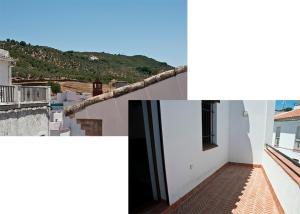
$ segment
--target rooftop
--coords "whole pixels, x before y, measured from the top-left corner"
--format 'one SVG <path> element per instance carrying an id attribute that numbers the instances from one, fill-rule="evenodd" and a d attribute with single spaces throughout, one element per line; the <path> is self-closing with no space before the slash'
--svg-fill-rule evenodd
<path id="1" fill-rule="evenodd" d="M 258 166 L 252 166 L 240 164 L 236 164 L 228 163 L 194 189 L 184 197 L 167 209 L 164 213 L 174 213 L 178 214 L 191 213 L 200 213 L 213 214 L 222 212 L 223 213 L 260 213 L 269 214 L 284 213 L 272 188 L 264 171 L 264 169 Z"/>
<path id="2" fill-rule="evenodd" d="M 95 96 L 88 99 L 75 105 L 69 106 L 64 109 L 64 112 L 66 116 L 72 115 L 73 114 L 89 106 L 109 99 L 118 97 L 132 92 L 146 87 L 156 83 L 175 76 L 181 73 L 183 73 L 187 72 L 187 66 L 182 66 L 174 69 L 163 72 L 145 79 L 139 82 L 138 82 L 118 88 L 117 88 L 110 92 L 101 94 L 102 95 Z"/>
<path id="3" fill-rule="evenodd" d="M 300 119 L 300 109 L 296 109 L 286 112 L 280 113 L 275 115 L 274 118 L 275 121 L 286 120 L 293 120 Z"/>

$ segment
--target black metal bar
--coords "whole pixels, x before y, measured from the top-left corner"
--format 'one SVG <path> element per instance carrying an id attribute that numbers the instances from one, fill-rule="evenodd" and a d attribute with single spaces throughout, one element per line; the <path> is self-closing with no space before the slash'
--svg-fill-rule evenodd
<path id="1" fill-rule="evenodd" d="M 299 167 L 300 167 L 300 163 L 291 158 L 283 153 L 279 151 L 279 150 L 272 146 L 268 144 L 265 144 L 266 147 L 270 147 L 271 148 L 281 155 L 283 156 L 290 161 L 295 165 Z"/>
<path id="2" fill-rule="evenodd" d="M 7 102 L 7 103 L 15 101 L 14 100 L 14 86 L 5 86 L 1 85 L 0 88 L 0 102 Z"/>

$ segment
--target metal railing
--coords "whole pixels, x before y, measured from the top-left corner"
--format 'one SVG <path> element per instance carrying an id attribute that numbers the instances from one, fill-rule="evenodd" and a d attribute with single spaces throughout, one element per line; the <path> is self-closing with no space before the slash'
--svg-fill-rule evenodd
<path id="1" fill-rule="evenodd" d="M 20 88 L 21 92 L 21 102 L 34 102 L 43 101 L 47 102 L 47 94 L 48 88 L 46 87 L 28 87 L 23 86 Z"/>
<path id="2" fill-rule="evenodd" d="M 15 87 L 13 86 L 4 86 L 0 85 L 0 103 L 9 103 L 14 102 L 14 91 Z"/>
<path id="3" fill-rule="evenodd" d="M 18 85 L 10 86 L 6 86 L 0 85 L 0 103 L 1 105 L 12 104 L 19 104 L 34 103 L 38 102 L 43 103 L 49 103 L 50 101 L 51 96 L 51 91 L 50 87 L 46 86 L 16 86 Z"/>
<path id="4" fill-rule="evenodd" d="M 265 146 L 268 150 L 270 148 L 274 150 L 274 151 L 287 159 L 292 163 L 298 167 L 300 167 L 300 163 L 296 160 L 288 156 L 282 152 L 280 151 L 276 148 L 271 145 L 267 144 L 265 144 Z"/>
<path id="5" fill-rule="evenodd" d="M 276 137 L 275 140 L 275 145 L 274 146 L 278 147 L 279 145 L 280 137 Z"/>

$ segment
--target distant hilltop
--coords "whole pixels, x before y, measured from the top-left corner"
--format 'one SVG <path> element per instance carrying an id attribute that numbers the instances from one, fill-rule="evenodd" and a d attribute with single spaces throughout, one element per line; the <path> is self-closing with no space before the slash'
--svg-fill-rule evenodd
<path id="1" fill-rule="evenodd" d="M 32 45 L 23 41 L 19 42 L 12 39 L 8 39 L 5 41 L 0 41 L 0 48 L 9 51 L 10 56 L 17 60 L 16 65 L 13 69 L 13 77 L 30 80 L 56 79 L 75 79 L 79 81 L 91 82 L 98 78 L 104 83 L 106 83 L 113 79 L 125 81 L 130 83 L 138 81 L 167 70 L 173 69 L 173 67 L 164 62 L 160 62 L 142 55 L 129 56 L 118 54 L 112 54 L 101 52 L 90 52 L 62 51 L 49 47 L 44 46 Z"/>

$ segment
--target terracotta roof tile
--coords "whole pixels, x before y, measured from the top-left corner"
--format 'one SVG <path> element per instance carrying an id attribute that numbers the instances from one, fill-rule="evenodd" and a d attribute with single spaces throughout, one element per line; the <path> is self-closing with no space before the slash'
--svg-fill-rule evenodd
<path id="1" fill-rule="evenodd" d="M 171 70 L 169 70 L 150 77 L 141 81 L 115 89 L 111 92 L 106 93 L 96 96 L 90 98 L 84 101 L 77 104 L 71 106 L 65 107 L 64 112 L 66 116 L 72 115 L 73 114 L 95 103 L 101 102 L 105 100 L 121 96 L 134 91 L 144 88 L 148 86 L 164 80 L 175 76 L 181 73 L 187 72 L 187 66 L 181 66 Z"/>
<path id="2" fill-rule="evenodd" d="M 279 120 L 285 120 L 300 119 L 300 109 L 296 109 L 291 111 L 280 113 L 274 116 L 274 120 L 278 121 Z"/>

